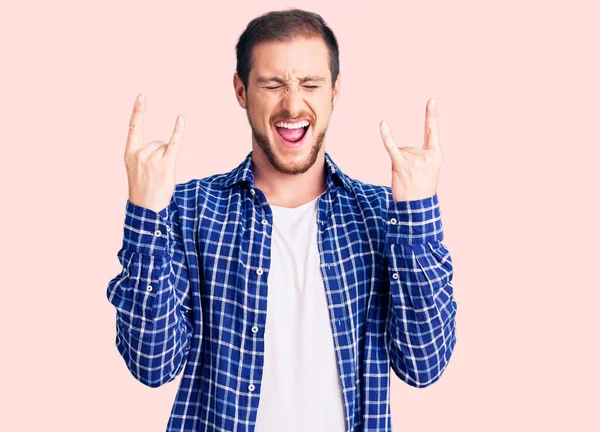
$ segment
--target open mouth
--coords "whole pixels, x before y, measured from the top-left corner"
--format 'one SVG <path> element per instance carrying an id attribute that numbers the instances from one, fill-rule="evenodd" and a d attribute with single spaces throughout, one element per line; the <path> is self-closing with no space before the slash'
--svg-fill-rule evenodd
<path id="1" fill-rule="evenodd" d="M 273 125 L 275 131 L 285 146 L 294 148 L 300 146 L 305 141 L 305 137 L 308 135 L 308 131 L 311 126 L 311 122 L 306 126 L 294 129 L 290 129 Z"/>

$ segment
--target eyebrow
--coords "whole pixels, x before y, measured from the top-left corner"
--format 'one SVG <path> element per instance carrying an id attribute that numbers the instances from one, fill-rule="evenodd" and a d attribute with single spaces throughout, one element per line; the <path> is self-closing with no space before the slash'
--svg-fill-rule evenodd
<path id="1" fill-rule="evenodd" d="M 276 77 L 265 77 L 259 76 L 256 80 L 257 84 L 262 84 L 270 82 L 277 82 L 283 84 L 286 82 L 280 78 Z M 308 81 L 321 82 L 325 82 L 326 78 L 319 76 L 308 76 L 300 78 L 300 82 L 303 83 Z"/>

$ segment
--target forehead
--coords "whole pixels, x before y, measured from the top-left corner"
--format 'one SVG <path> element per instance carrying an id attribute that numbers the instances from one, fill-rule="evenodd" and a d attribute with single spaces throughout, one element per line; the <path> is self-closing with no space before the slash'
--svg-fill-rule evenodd
<path id="1" fill-rule="evenodd" d="M 283 79 L 287 79 L 309 75 L 319 75 L 329 78 L 329 55 L 327 47 L 324 41 L 320 38 L 313 38 L 307 39 L 303 38 L 284 42 L 273 41 L 263 42 L 254 46 L 252 56 L 252 68 L 250 72 L 250 78 L 255 80 L 257 76 L 277 76 Z"/>

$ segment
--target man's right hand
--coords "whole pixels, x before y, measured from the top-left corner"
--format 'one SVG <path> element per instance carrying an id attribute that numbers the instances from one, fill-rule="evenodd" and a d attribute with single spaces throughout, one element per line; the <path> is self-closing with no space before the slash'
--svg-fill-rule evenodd
<path id="1" fill-rule="evenodd" d="M 177 117 L 173 133 L 169 142 L 165 144 L 163 141 L 154 141 L 144 144 L 143 139 L 143 127 L 145 108 L 145 94 L 139 94 L 134 104 L 133 112 L 130 121 L 125 153 L 124 157 L 127 173 L 129 188 L 129 202 L 158 212 L 169 205 L 175 188 L 175 163 L 184 127 L 184 119 L 181 115 Z"/>

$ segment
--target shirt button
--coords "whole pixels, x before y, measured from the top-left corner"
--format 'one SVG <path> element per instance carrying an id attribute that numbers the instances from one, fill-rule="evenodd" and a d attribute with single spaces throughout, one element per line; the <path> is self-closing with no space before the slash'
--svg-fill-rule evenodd
<path id="1" fill-rule="evenodd" d="M 257 333 L 259 330 L 258 326 L 254 325 L 256 326 L 251 327 L 253 328 L 251 329 L 253 333 Z"/>
<path id="2" fill-rule="evenodd" d="M 146 291 L 150 291 L 148 292 L 152 291 L 153 287 L 150 285 L 148 285 L 146 289 L 148 290 Z"/>
<path id="3" fill-rule="evenodd" d="M 269 222 L 265 219 L 264 219 L 260 222 L 264 225 L 267 225 L 268 223 Z"/>
<path id="4" fill-rule="evenodd" d="M 394 272 L 396 273 L 393 273 L 392 277 L 394 278 L 392 279 L 398 279 L 399 277 L 398 273 Z"/>
<path id="5" fill-rule="evenodd" d="M 262 268 L 258 268 L 256 271 L 256 272 L 258 275 L 262 275 L 263 274 L 263 270 Z"/>
<path id="6" fill-rule="evenodd" d="M 170 232 L 171 230 L 170 226 L 167 226 L 166 228 L 167 232 Z"/>
<path id="7" fill-rule="evenodd" d="M 255 390 L 255 386 L 252 384 L 251 383 L 248 387 L 249 392 L 250 391 L 254 391 Z"/>
<path id="8" fill-rule="evenodd" d="M 392 218 L 390 221 L 391 224 L 394 225 L 398 222 L 397 221 L 395 218 Z"/>
<path id="9" fill-rule="evenodd" d="M 255 190 L 254 189 L 250 189 L 250 191 L 251 195 L 255 195 Z"/>
<path id="10" fill-rule="evenodd" d="M 161 236 L 162 234 L 163 233 L 159 230 L 155 230 L 154 233 L 155 236 Z"/>

